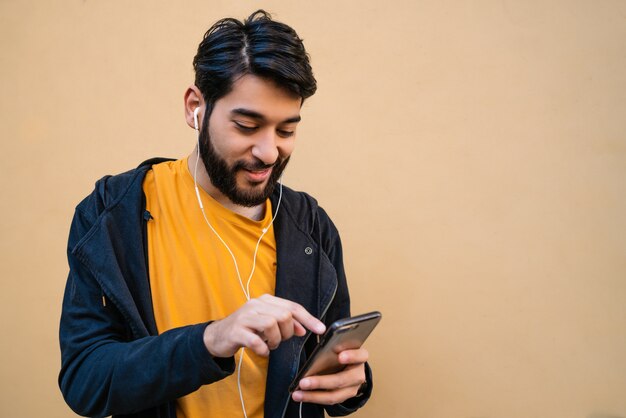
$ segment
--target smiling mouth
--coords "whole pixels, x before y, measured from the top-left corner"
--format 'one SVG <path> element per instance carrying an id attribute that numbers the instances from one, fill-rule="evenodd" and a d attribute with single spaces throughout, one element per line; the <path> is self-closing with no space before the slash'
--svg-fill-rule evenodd
<path id="1" fill-rule="evenodd" d="M 243 169 L 243 170 L 248 180 L 254 183 L 260 183 L 266 180 L 270 175 L 272 171 L 272 167 L 270 167 L 260 170 L 253 170 Z"/>

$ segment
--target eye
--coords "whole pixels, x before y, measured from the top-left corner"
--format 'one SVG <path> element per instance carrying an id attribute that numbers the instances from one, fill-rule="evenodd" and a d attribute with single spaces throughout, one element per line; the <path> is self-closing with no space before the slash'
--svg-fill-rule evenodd
<path id="1" fill-rule="evenodd" d="M 253 126 L 247 125 L 237 121 L 233 121 L 237 128 L 238 129 L 243 132 L 246 133 L 251 133 L 257 130 L 258 128 L 258 126 Z"/>
<path id="2" fill-rule="evenodd" d="M 291 137 L 293 136 L 295 132 L 294 131 L 282 130 L 277 130 L 278 135 L 281 137 L 286 138 Z"/>

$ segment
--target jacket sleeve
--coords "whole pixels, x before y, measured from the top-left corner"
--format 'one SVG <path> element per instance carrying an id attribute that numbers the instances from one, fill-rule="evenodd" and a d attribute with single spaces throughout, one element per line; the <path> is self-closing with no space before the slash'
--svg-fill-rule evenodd
<path id="1" fill-rule="evenodd" d="M 322 247 L 336 270 L 338 285 L 335 297 L 324 319 L 325 323 L 329 325 L 336 320 L 348 317 L 350 316 L 350 300 L 346 277 L 343 262 L 343 257 L 342 246 L 339 234 L 335 226 L 327 214 L 322 208 L 318 208 L 320 229 Z M 358 396 L 347 400 L 340 404 L 324 407 L 330 416 L 344 416 L 354 412 L 358 409 L 365 405 L 371 394 L 373 386 L 373 382 L 372 373 L 369 364 L 365 363 L 366 382 L 362 388 Z"/>
<path id="2" fill-rule="evenodd" d="M 128 326 L 128 322 L 112 302 L 104 298 L 102 289 L 90 271 L 70 250 L 87 233 L 93 220 L 77 209 L 71 228 L 68 252 L 70 270 L 64 297 L 60 326 L 60 341 L 62 357 L 62 365 L 59 377 L 59 385 L 66 401 L 73 410 L 80 415 L 100 417 L 115 414 L 128 414 L 160 405 L 197 390 L 201 385 L 222 379 L 234 371 L 234 359 L 216 359 L 209 354 L 203 343 L 203 333 L 207 323 L 188 326 L 174 329 L 157 336 L 136 337 Z"/>

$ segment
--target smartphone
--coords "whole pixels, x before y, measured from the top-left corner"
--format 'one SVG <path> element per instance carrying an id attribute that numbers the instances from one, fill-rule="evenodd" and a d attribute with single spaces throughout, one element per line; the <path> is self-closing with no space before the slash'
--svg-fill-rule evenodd
<path id="1" fill-rule="evenodd" d="M 382 316 L 380 312 L 376 311 L 335 321 L 327 330 L 320 340 L 318 344 L 305 364 L 289 387 L 289 392 L 292 393 L 298 388 L 299 381 L 305 377 L 313 375 L 319 375 L 335 373 L 342 370 L 345 366 L 339 363 L 338 354 L 344 350 L 360 348 L 380 320 Z"/>

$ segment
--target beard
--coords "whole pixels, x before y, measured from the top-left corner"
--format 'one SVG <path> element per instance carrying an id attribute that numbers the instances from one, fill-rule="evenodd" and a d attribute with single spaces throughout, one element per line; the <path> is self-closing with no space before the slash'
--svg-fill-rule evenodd
<path id="1" fill-rule="evenodd" d="M 212 185 L 216 188 L 231 201 L 235 204 L 246 207 L 252 207 L 257 206 L 263 203 L 270 197 L 274 190 L 276 185 L 289 161 L 289 157 L 285 158 L 278 157 L 274 163 L 269 165 L 256 158 L 253 162 L 249 162 L 242 160 L 237 160 L 230 168 L 224 159 L 218 155 L 211 141 L 207 127 L 201 131 L 199 139 L 199 149 L 200 157 L 204 165 Z M 258 185 L 252 184 L 251 189 L 243 189 L 237 186 L 237 173 L 242 170 L 257 171 L 262 170 L 272 168 L 272 171 L 264 187 L 253 187 Z"/>

